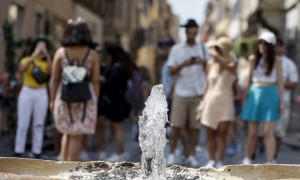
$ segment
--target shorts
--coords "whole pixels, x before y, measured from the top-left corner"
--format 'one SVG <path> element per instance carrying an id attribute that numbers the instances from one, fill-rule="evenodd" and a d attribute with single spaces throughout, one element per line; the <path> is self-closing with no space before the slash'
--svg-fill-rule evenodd
<path id="1" fill-rule="evenodd" d="M 188 126 L 189 127 L 193 129 L 200 129 L 201 125 L 200 121 L 196 119 L 196 109 L 199 103 L 202 99 L 202 96 L 194 97 L 181 97 L 175 94 L 174 95 L 173 101 L 172 103 L 171 122 L 173 126 L 173 127 L 180 128 L 184 128 Z"/>

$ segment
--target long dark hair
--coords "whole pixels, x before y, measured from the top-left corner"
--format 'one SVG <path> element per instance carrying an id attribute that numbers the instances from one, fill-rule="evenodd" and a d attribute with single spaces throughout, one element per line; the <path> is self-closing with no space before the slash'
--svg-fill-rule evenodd
<path id="1" fill-rule="evenodd" d="M 123 67 L 125 71 L 129 78 L 132 75 L 133 71 L 138 69 L 134 62 L 133 61 L 129 53 L 128 53 L 119 45 L 113 44 L 111 44 L 107 46 L 107 50 L 108 54 L 112 57 L 112 61 L 111 65 L 118 63 L 122 64 Z"/>
<path id="2" fill-rule="evenodd" d="M 75 46 L 88 46 L 90 47 L 92 43 L 92 38 L 91 33 L 86 23 L 82 21 L 80 22 L 76 21 L 74 22 L 69 22 L 63 34 L 63 37 L 61 43 L 64 47 Z"/>
<path id="3" fill-rule="evenodd" d="M 276 57 L 275 54 L 275 48 L 273 44 L 269 43 L 268 43 L 264 41 L 264 44 L 266 48 L 266 54 L 265 61 L 267 64 L 267 68 L 265 72 L 265 73 L 268 77 L 271 73 L 273 69 L 275 62 Z M 256 50 L 255 69 L 257 67 L 259 63 L 262 56 L 262 55 L 259 51 L 258 44 Z M 258 43 L 260 43 L 259 41 Z"/>

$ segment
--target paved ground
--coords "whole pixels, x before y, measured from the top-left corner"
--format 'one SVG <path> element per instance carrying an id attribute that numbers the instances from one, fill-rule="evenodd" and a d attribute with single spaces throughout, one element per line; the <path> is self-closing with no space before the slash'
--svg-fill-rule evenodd
<path id="1" fill-rule="evenodd" d="M 300 141 L 297 140 L 293 134 L 289 134 L 285 140 L 278 157 L 278 163 L 285 164 L 300 164 Z M 129 153 L 131 162 L 140 162 L 141 152 L 138 143 L 134 141 L 131 133 L 132 125 L 129 119 L 126 123 L 126 138 L 125 150 Z M 14 138 L 3 135 L 0 138 L 0 156 L 4 157 L 8 157 L 13 155 L 13 148 Z M 244 152 L 244 139 L 243 135 L 239 135 L 239 139 L 238 139 L 240 147 L 238 153 L 233 155 L 226 155 L 224 162 L 226 164 L 239 164 L 243 158 Z M 202 167 L 208 160 L 208 154 L 205 145 L 205 134 L 204 130 L 201 134 L 199 144 L 202 150 L 198 151 L 196 155 L 200 162 Z M 44 144 L 43 159 L 56 159 L 57 154 L 54 153 L 52 143 L 53 145 L 53 140 L 49 137 L 47 137 Z M 88 139 L 89 150 L 88 153 L 90 160 L 97 160 L 97 150 L 95 144 L 95 138 L 91 136 Z M 107 148 L 106 146 L 108 156 L 114 152 L 114 145 L 111 136 L 108 136 L 107 141 Z M 265 155 L 257 150 L 256 157 L 254 163 L 265 163 Z M 179 164 L 186 166 L 186 165 L 179 162 L 183 162 L 183 158 L 180 145 L 176 153 L 176 157 Z M 168 156 L 169 144 L 168 142 L 165 152 Z M 26 152 L 29 152 L 30 146 L 29 144 Z M 108 131 L 107 134 L 111 134 Z"/>

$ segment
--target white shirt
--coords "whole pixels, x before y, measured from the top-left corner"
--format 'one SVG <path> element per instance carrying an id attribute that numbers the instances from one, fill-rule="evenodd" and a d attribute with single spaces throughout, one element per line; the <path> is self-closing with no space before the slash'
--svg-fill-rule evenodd
<path id="1" fill-rule="evenodd" d="M 265 70 L 266 71 L 264 67 L 264 60 L 265 59 L 261 58 L 258 65 L 257 66 L 254 70 L 253 72 L 252 81 L 255 82 L 273 83 L 276 83 L 277 79 L 277 72 L 275 67 L 274 66 L 270 75 L 266 75 L 266 74 Z"/>
<path id="2" fill-rule="evenodd" d="M 298 71 L 296 66 L 294 62 L 286 56 L 284 55 L 283 55 L 280 57 L 282 66 L 283 79 L 283 82 L 293 82 L 298 83 Z M 284 101 L 290 102 L 291 98 L 291 90 L 287 90 L 287 88 L 284 93 Z"/>
<path id="3" fill-rule="evenodd" d="M 178 74 L 176 78 L 175 87 L 175 93 L 182 97 L 193 97 L 202 95 L 205 93 L 206 79 L 205 70 L 202 64 L 195 64 L 189 66 L 183 67 Z M 194 56 L 204 58 L 202 59 L 208 60 L 207 49 L 203 44 L 197 43 L 193 46 L 189 46 L 185 41 L 184 43 L 180 43 L 173 46 L 170 52 L 167 63 L 168 67 L 175 67 L 181 64 L 187 60 Z M 206 52 L 202 52 L 204 48 Z"/>

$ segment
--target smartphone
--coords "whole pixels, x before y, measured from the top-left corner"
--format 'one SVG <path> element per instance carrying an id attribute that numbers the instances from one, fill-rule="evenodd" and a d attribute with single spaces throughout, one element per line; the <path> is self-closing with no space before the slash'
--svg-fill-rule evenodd
<path id="1" fill-rule="evenodd" d="M 192 59 L 191 60 L 194 62 L 196 61 L 196 57 L 194 56 L 190 58 Z"/>
<path id="2" fill-rule="evenodd" d="M 41 41 L 37 43 L 37 47 L 41 48 L 46 49 L 46 43 L 42 41 Z"/>

